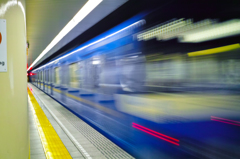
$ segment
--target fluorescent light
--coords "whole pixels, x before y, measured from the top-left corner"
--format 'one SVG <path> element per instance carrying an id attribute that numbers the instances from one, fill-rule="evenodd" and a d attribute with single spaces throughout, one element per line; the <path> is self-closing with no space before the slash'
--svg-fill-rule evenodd
<path id="1" fill-rule="evenodd" d="M 222 38 L 235 35 L 240 34 L 240 20 L 238 19 L 232 19 L 234 20 L 229 20 L 229 21 L 218 24 L 212 25 L 211 27 L 207 28 L 191 33 L 183 35 L 182 39 L 180 39 L 180 42 L 190 42 L 194 43 L 206 41 Z"/>
<path id="2" fill-rule="evenodd" d="M 58 34 L 51 42 L 35 60 L 29 67 L 27 70 L 27 71 L 32 67 L 45 55 L 63 38 L 65 36 L 81 21 L 96 7 L 104 0 L 89 0 L 78 12 L 68 23 Z"/>

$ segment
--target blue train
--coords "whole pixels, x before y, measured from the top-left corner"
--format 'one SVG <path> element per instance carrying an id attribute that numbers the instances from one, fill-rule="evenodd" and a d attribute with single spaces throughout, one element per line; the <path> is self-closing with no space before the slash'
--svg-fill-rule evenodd
<path id="1" fill-rule="evenodd" d="M 240 85 L 240 57 L 239 53 L 240 47 L 238 43 L 240 30 L 234 26 L 239 26 L 239 19 L 232 19 L 216 22 L 216 20 L 206 19 L 198 20 L 182 18 L 171 19 L 167 21 L 156 20 L 148 23 L 148 14 L 141 14 L 81 45 L 68 53 L 33 70 L 31 80 L 33 84 L 60 103 L 65 107 L 90 124 L 135 157 L 145 159 L 162 158 L 166 159 L 171 158 L 239 158 L 240 136 L 240 109 L 239 105 L 240 101 L 239 95 Z M 206 42 L 213 41 L 206 48 Z M 231 43 L 226 42 L 226 37 Z M 236 30 L 229 30 L 231 27 Z"/>

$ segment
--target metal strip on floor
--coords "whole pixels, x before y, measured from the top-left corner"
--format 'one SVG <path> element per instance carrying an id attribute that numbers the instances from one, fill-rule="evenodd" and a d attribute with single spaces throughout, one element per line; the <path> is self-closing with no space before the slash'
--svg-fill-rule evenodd
<path id="1" fill-rule="evenodd" d="M 28 95 L 31 102 L 30 105 L 32 108 L 33 113 L 35 122 L 36 122 L 39 133 L 42 143 L 46 157 L 48 159 L 72 159 L 72 158 L 68 151 L 62 142 L 58 135 L 54 129 L 43 111 L 35 98 L 29 88 L 28 89 Z"/>

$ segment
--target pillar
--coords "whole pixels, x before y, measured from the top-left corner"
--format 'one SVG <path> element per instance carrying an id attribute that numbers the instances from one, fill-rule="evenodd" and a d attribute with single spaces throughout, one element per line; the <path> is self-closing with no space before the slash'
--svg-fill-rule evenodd
<path id="1" fill-rule="evenodd" d="M 25 5 L 25 0 L 0 0 L 0 19 L 6 19 L 7 41 L 7 72 L 0 72 L 0 159 L 29 159 L 29 142 L 28 119 L 27 92 L 26 60 L 26 38 Z"/>

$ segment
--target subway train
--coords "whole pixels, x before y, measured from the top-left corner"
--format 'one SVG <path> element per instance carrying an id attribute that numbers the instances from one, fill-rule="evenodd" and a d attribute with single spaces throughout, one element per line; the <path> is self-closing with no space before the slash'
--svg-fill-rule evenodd
<path id="1" fill-rule="evenodd" d="M 203 17 L 191 18 L 185 17 L 165 19 L 161 19 L 158 14 L 159 10 L 154 10 L 134 17 L 106 32 L 81 45 L 69 52 L 31 71 L 30 77 L 33 84 L 82 119 L 99 131 L 136 158 L 148 159 L 159 158 L 216 158 L 221 159 L 240 158 L 240 54 L 239 36 L 240 32 L 240 18 L 226 18 L 220 19 Z"/>

